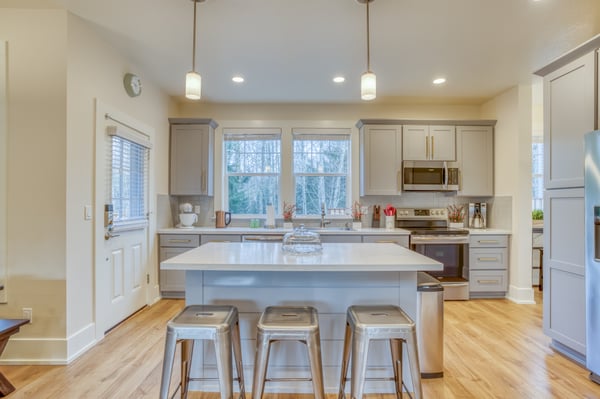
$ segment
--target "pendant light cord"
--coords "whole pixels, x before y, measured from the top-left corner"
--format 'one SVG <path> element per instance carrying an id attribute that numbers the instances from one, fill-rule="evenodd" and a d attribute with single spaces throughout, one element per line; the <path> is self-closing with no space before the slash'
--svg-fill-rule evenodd
<path id="1" fill-rule="evenodd" d="M 366 19 L 367 35 L 366 33 L 367 41 L 367 72 L 370 72 L 370 40 L 369 13 L 369 4 L 371 0 L 366 0 Z"/>
<path id="2" fill-rule="evenodd" d="M 193 0 L 194 4 L 194 8 L 193 27 L 193 54 L 192 67 L 192 71 L 195 72 L 195 62 L 196 58 L 195 54 L 196 44 L 196 13 L 197 15 L 196 9 L 198 0 Z"/>

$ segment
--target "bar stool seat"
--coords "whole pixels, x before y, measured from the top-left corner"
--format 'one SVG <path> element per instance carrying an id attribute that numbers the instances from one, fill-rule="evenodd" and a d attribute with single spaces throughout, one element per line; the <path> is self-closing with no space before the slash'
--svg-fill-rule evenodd
<path id="1" fill-rule="evenodd" d="M 320 346 L 320 336 L 317 310 L 309 306 L 301 307 L 269 306 L 262 314 L 257 325 L 257 344 L 254 368 L 253 399 L 258 399 L 262 398 L 266 381 L 312 381 L 315 399 L 324 399 L 323 373 Z M 307 346 L 312 378 L 267 378 L 267 372 L 270 348 L 271 343 L 276 341 L 300 341 Z"/>
<path id="2" fill-rule="evenodd" d="M 189 378 L 191 357 L 194 340 L 212 340 L 214 343 L 221 399 L 233 399 L 232 347 L 234 354 L 240 392 L 240 398 L 245 399 L 245 394 L 240 339 L 238 310 L 235 306 L 217 305 L 192 305 L 186 307 L 177 315 L 167 323 L 167 330 L 161 382 L 160 399 L 169 399 L 169 390 L 176 346 L 177 342 L 183 342 L 182 349 L 182 373 L 180 386 L 182 399 L 187 397 L 189 380 L 206 380 L 210 378 Z"/>
<path id="3" fill-rule="evenodd" d="M 340 385 L 338 399 L 345 398 L 345 386 L 347 379 L 348 366 L 351 354 L 352 358 L 351 385 L 351 393 L 352 399 L 362 399 L 365 385 L 369 344 L 371 340 L 389 340 L 394 374 L 394 378 L 371 378 L 367 380 L 395 380 L 397 398 L 401 399 L 403 386 L 402 375 L 402 344 L 407 346 L 410 371 L 415 397 L 419 399 L 423 397 L 422 392 L 415 323 L 411 319 L 400 307 L 392 305 L 356 305 L 348 308 L 341 372 Z"/>

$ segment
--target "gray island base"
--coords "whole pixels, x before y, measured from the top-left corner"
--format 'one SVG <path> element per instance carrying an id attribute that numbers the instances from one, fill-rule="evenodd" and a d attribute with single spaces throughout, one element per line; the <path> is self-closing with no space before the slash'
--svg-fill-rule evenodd
<path id="1" fill-rule="evenodd" d="M 269 305 L 309 305 L 318 308 L 325 389 L 328 394 L 338 392 L 339 377 L 345 325 L 345 313 L 348 306 L 358 304 L 398 304 L 416 321 L 417 271 L 442 270 L 442 264 L 393 243 L 332 244 L 324 243 L 322 254 L 303 256 L 289 255 L 282 252 L 280 244 L 247 242 L 239 243 L 220 243 L 216 242 L 203 245 L 161 263 L 161 270 L 186 270 L 185 304 L 229 304 L 239 307 L 245 382 L 247 390 L 251 390 L 255 348 L 256 325 L 262 311 Z M 304 344 L 287 342 L 274 345 L 271 352 L 268 371 L 270 377 L 306 377 L 310 375 L 306 350 Z M 369 377 L 393 376 L 387 340 L 372 343 L 369 352 Z M 195 347 L 191 377 L 216 377 L 215 354 L 210 344 Z M 267 382 L 264 392 L 312 393 L 311 382 L 297 381 Z M 394 393 L 393 382 L 368 381 L 365 392 L 377 392 Z M 193 381 L 190 390 L 218 391 L 217 381 Z M 408 388 L 412 389 L 408 367 L 404 367 L 404 378 Z M 346 392 L 351 387 L 347 383 Z"/>

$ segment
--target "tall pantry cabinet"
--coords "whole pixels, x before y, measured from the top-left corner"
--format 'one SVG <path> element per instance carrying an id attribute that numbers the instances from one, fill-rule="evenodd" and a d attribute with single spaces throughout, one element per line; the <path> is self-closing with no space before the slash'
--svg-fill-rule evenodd
<path id="1" fill-rule="evenodd" d="M 552 347 L 580 363 L 585 363 L 586 333 L 584 234 L 584 190 L 583 185 L 584 157 L 584 145 L 583 138 L 586 133 L 596 129 L 598 125 L 597 115 L 598 105 L 597 86 L 599 36 L 589 41 L 535 73 L 544 78 L 544 183 L 545 187 L 544 202 L 544 277 L 543 320 L 545 333 L 552 338 Z"/>

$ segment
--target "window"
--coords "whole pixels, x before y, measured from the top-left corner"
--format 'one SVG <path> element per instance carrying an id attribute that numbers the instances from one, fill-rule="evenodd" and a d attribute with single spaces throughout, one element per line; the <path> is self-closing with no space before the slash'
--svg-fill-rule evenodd
<path id="1" fill-rule="evenodd" d="M 349 204 L 350 132 L 345 129 L 293 129 L 293 174 L 295 191 L 296 215 L 313 215 L 321 213 L 321 208 L 324 204 L 326 209 L 337 208 L 348 208 Z"/>
<path id="2" fill-rule="evenodd" d="M 543 173 L 544 171 L 544 145 L 541 137 L 534 137 L 532 145 L 532 210 L 543 209 L 544 179 Z"/>
<path id="3" fill-rule="evenodd" d="M 252 215 L 265 214 L 267 205 L 273 204 L 277 213 L 280 195 L 281 156 L 281 131 L 277 129 L 225 129 L 224 134 L 224 159 L 225 183 L 227 187 L 227 201 L 229 211 L 237 215 Z"/>
<path id="4" fill-rule="evenodd" d="M 109 134 L 108 138 L 110 150 L 109 154 L 107 180 L 109 197 L 108 202 L 113 204 L 113 220 L 115 228 L 129 226 L 145 226 L 147 222 L 147 204 L 149 153 L 150 143 L 143 140 L 136 140 L 133 135 L 110 125 L 107 129 Z"/>

